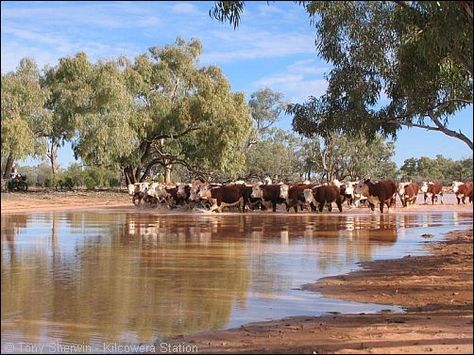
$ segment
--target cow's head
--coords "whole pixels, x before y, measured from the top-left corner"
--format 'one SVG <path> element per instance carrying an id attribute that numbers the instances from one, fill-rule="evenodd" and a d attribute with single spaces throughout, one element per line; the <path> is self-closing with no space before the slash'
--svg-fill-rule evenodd
<path id="1" fill-rule="evenodd" d="M 339 189 L 341 185 L 340 181 L 338 179 L 334 179 L 333 181 L 333 185 Z"/>
<path id="2" fill-rule="evenodd" d="M 369 196 L 369 188 L 368 183 L 371 181 L 367 179 L 368 180 L 363 181 L 359 181 L 356 185 L 354 190 L 355 194 L 358 194 L 362 196 Z"/>
<path id="3" fill-rule="evenodd" d="M 409 184 L 408 182 L 403 182 L 398 184 L 398 188 L 397 190 L 399 195 L 402 196 L 404 195 L 405 191 L 405 186 Z"/>
<path id="4" fill-rule="evenodd" d="M 254 185 L 252 190 L 251 197 L 254 198 L 258 198 L 262 199 L 263 197 L 263 192 L 262 188 L 261 183 L 257 183 L 259 184 Z"/>
<path id="5" fill-rule="evenodd" d="M 202 185 L 201 185 L 197 194 L 198 198 L 202 200 L 205 200 L 211 197 L 211 186 L 208 184 L 204 184 Z"/>
<path id="6" fill-rule="evenodd" d="M 288 197 L 288 195 L 289 185 L 285 184 L 281 184 L 283 185 L 280 185 L 280 198 L 285 199 L 289 198 Z"/>
<path id="7" fill-rule="evenodd" d="M 177 192 L 177 197 L 180 198 L 184 198 L 186 197 L 186 193 L 185 190 L 186 184 L 182 183 L 181 183 L 176 187 L 178 187 Z"/>
<path id="8" fill-rule="evenodd" d="M 264 180 L 264 184 L 268 185 L 272 184 L 272 179 L 269 177 L 265 177 Z"/>
<path id="9" fill-rule="evenodd" d="M 428 182 L 425 181 L 424 180 L 420 189 L 420 191 L 423 191 L 421 192 L 426 193 L 428 190 Z"/>
<path id="10" fill-rule="evenodd" d="M 346 182 L 345 185 L 345 194 L 349 195 L 353 195 L 354 193 L 354 185 L 357 183 L 353 182 Z"/>
<path id="11" fill-rule="evenodd" d="M 201 181 L 197 180 L 196 180 L 191 183 L 190 197 L 188 198 L 192 201 L 199 201 L 199 197 L 198 195 L 200 188 L 203 184 Z"/>
<path id="12" fill-rule="evenodd" d="M 453 181 L 452 185 L 452 189 L 454 193 L 458 192 L 460 186 L 464 184 L 461 182 Z"/>
<path id="13" fill-rule="evenodd" d="M 313 190 L 311 189 L 304 189 L 303 192 L 305 200 L 305 202 L 309 204 L 310 203 L 314 201 Z"/>

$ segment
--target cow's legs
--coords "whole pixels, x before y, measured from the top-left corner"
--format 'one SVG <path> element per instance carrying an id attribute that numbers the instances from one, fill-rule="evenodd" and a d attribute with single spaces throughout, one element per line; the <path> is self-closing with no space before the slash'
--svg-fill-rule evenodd
<path id="1" fill-rule="evenodd" d="M 341 213 L 342 211 L 342 202 L 341 201 L 337 201 L 336 203 L 338 208 Z"/>
<path id="2" fill-rule="evenodd" d="M 324 204 L 326 203 L 322 202 L 321 202 L 318 207 L 319 211 L 319 212 L 323 212 Z"/>
<path id="3" fill-rule="evenodd" d="M 427 199 L 428 197 L 426 193 L 424 195 L 424 203 L 426 204 Z"/>
<path id="4" fill-rule="evenodd" d="M 440 196 L 440 200 L 441 204 L 444 204 L 444 195 L 441 191 Z"/>
<path id="5" fill-rule="evenodd" d="M 375 210 L 375 204 L 374 204 L 370 202 L 368 202 L 369 204 L 370 209 L 373 211 Z"/>
<path id="6" fill-rule="evenodd" d="M 276 202 L 272 201 L 272 208 L 273 212 L 276 212 L 276 208 L 277 204 Z M 287 208 L 288 210 L 288 205 Z"/>

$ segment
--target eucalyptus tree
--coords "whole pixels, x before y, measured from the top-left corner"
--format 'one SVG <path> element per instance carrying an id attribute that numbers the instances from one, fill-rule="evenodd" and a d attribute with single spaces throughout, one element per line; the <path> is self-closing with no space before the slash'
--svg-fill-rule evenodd
<path id="1" fill-rule="evenodd" d="M 50 116 L 44 108 L 44 106 L 49 94 L 47 90 L 42 87 L 40 83 L 40 73 L 34 61 L 29 59 L 22 59 L 14 72 L 10 72 L 6 74 L 2 74 L 1 87 L 1 146 L 2 158 L 6 157 L 3 174 L 3 178 L 7 178 L 10 172 L 13 162 L 17 159 L 22 159 L 28 156 L 41 156 L 45 151 L 45 145 L 44 134 L 50 125 Z"/>
<path id="2" fill-rule="evenodd" d="M 42 80 L 42 85 L 49 90 L 50 94 L 45 107 L 50 114 L 50 124 L 45 134 L 48 141 L 47 153 L 46 154 L 50 162 L 53 181 L 56 180 L 57 168 L 57 157 L 59 148 L 67 141 L 72 140 L 75 136 L 81 123 L 80 119 L 87 109 L 91 110 L 89 99 L 92 93 L 92 84 L 91 86 L 93 64 L 87 59 L 86 53 L 80 53 L 73 57 L 61 58 L 57 66 L 46 68 Z"/>
<path id="3" fill-rule="evenodd" d="M 247 143 L 247 148 L 257 143 L 265 133 L 267 133 L 272 126 L 280 119 L 286 108 L 286 104 L 283 100 L 283 94 L 275 91 L 269 88 L 264 88 L 251 94 L 249 102 L 253 127 L 250 131 Z"/>
<path id="4" fill-rule="evenodd" d="M 329 83 L 327 93 L 320 98 L 311 97 L 306 103 L 291 106 L 289 110 L 294 116 L 294 127 L 299 133 L 330 132 L 341 130 L 352 135 L 362 130 L 372 138 L 378 131 L 386 136 L 396 136 L 397 131 L 404 126 L 421 128 L 432 131 L 438 131 L 462 141 L 473 149 L 472 138 L 448 127 L 454 113 L 472 104 L 473 42 L 473 6 L 471 1 L 442 2 L 434 1 L 297 1 L 304 7 L 316 29 L 316 47 L 321 57 L 334 66 L 327 78 Z M 209 14 L 222 22 L 227 21 L 237 27 L 244 9 L 245 1 L 218 1 Z"/>
<path id="5" fill-rule="evenodd" d="M 232 175 L 241 172 L 244 168 L 245 158 L 242 147 L 250 126 L 250 113 L 242 93 L 232 93 L 229 83 L 220 69 L 214 66 L 199 67 L 198 62 L 202 47 L 199 40 L 185 41 L 179 38 L 174 45 L 151 48 L 148 53 L 137 56 L 133 62 L 126 58 L 98 62 L 92 66 L 89 78 L 83 74 L 72 80 L 85 83 L 85 101 L 79 99 L 76 117 L 80 117 L 77 136 L 74 142 L 75 153 L 89 165 L 116 165 L 123 169 L 127 183 L 144 180 L 156 164 L 164 167 L 166 181 L 170 180 L 173 165 L 182 164 L 195 173 L 208 176 L 217 171 Z"/>
<path id="6" fill-rule="evenodd" d="M 307 138 L 303 139 L 302 148 L 299 153 L 301 159 L 308 179 L 311 177 L 311 172 L 318 180 L 325 181 L 331 181 L 334 179 L 342 180 L 347 179 L 352 180 L 366 177 L 379 178 L 394 178 L 396 174 L 396 165 L 391 159 L 394 154 L 394 146 L 393 142 L 385 142 L 382 136 L 378 135 L 372 140 L 368 140 L 362 133 L 357 137 L 349 137 L 336 132 L 326 136 L 316 136 L 310 139 Z"/>

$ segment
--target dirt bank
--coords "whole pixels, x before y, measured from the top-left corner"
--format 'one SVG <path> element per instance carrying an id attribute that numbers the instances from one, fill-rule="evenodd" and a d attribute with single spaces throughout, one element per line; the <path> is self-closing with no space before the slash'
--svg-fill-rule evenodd
<path id="1" fill-rule="evenodd" d="M 362 270 L 345 275 L 321 279 L 314 284 L 304 285 L 306 289 L 322 292 L 325 296 L 367 302 L 404 305 L 408 313 L 400 314 L 385 313 L 370 315 L 330 315 L 319 317 L 296 317 L 275 321 L 248 324 L 239 328 L 214 332 L 208 332 L 173 340 L 198 345 L 200 352 L 227 353 L 389 353 L 473 353 L 472 280 L 472 230 L 451 232 L 444 242 L 427 244 L 431 255 L 362 263 Z"/>
<path id="2" fill-rule="evenodd" d="M 132 207 L 131 200 L 127 193 L 123 192 L 88 191 L 80 192 L 38 192 L 16 193 L 1 193 L 1 213 L 24 212 L 29 212 L 57 210 L 104 207 Z"/>

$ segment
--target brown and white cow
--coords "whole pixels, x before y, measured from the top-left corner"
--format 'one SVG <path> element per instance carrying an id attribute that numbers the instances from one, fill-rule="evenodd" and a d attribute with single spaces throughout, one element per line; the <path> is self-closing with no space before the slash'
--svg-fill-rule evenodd
<path id="1" fill-rule="evenodd" d="M 432 203 L 433 205 L 436 199 L 436 202 L 439 194 L 441 204 L 444 204 L 443 197 L 443 189 L 442 191 L 443 186 L 441 182 L 433 182 L 429 181 L 429 182 L 424 181 L 420 189 L 424 194 L 424 202 L 426 205 L 426 200 L 430 197 L 431 197 Z"/>
<path id="2" fill-rule="evenodd" d="M 304 196 L 306 201 L 313 209 L 318 208 L 319 212 L 323 211 L 325 205 L 327 205 L 328 211 L 331 212 L 332 210 L 332 203 L 335 202 L 340 212 L 342 212 L 342 201 L 340 197 L 340 186 L 336 186 L 333 184 L 323 184 L 325 185 L 316 186 L 310 189 L 304 189 Z"/>
<path id="3" fill-rule="evenodd" d="M 265 207 L 269 206 L 271 204 L 273 212 L 277 212 L 276 211 L 277 204 L 281 204 L 286 203 L 286 197 L 284 198 L 281 197 L 282 185 L 285 190 L 284 184 L 259 184 L 254 185 L 251 195 L 252 198 L 257 198 L 261 199 L 262 203 Z"/>
<path id="4" fill-rule="evenodd" d="M 385 181 L 373 182 L 369 179 L 358 183 L 355 188 L 355 192 L 363 196 L 367 197 L 367 201 L 369 202 L 369 207 L 373 212 L 375 208 L 375 204 L 379 203 L 380 207 L 380 212 L 383 213 L 384 204 L 387 204 L 388 209 L 395 204 L 395 196 L 397 192 L 397 187 L 394 182 L 389 180 Z"/>
<path id="5" fill-rule="evenodd" d="M 402 182 L 404 183 L 399 183 L 398 190 L 398 194 L 403 207 L 407 207 L 409 204 L 411 205 L 415 204 L 417 197 L 419 189 L 418 183 L 414 182 Z"/>
<path id="6" fill-rule="evenodd" d="M 315 185 L 308 182 L 300 183 L 291 186 L 285 185 L 281 185 L 281 192 L 280 196 L 286 199 L 287 208 L 287 213 L 293 207 L 296 214 L 298 212 L 298 205 L 302 211 L 307 203 L 304 194 L 304 190 L 313 188 Z"/>
<path id="7" fill-rule="evenodd" d="M 462 200 L 463 205 L 464 203 L 465 205 L 465 198 L 468 197 L 470 203 L 471 201 L 472 203 L 473 195 L 473 186 L 472 182 L 464 182 L 466 183 L 454 181 L 452 185 L 452 189 L 456 196 L 459 205 Z"/>
<path id="8" fill-rule="evenodd" d="M 132 196 L 132 203 L 137 206 L 141 203 L 142 199 L 144 198 L 149 186 L 149 184 L 145 182 L 140 183 L 130 184 L 128 186 L 128 191 L 130 196 Z"/>
<path id="9" fill-rule="evenodd" d="M 245 197 L 245 185 L 241 184 L 228 184 L 220 186 L 214 187 L 210 185 L 202 186 L 199 192 L 199 197 L 202 199 L 207 199 L 211 204 L 210 211 L 218 210 L 220 213 L 224 207 L 238 206 L 242 208 L 242 212 L 245 212 L 245 207 L 247 200 Z"/>

